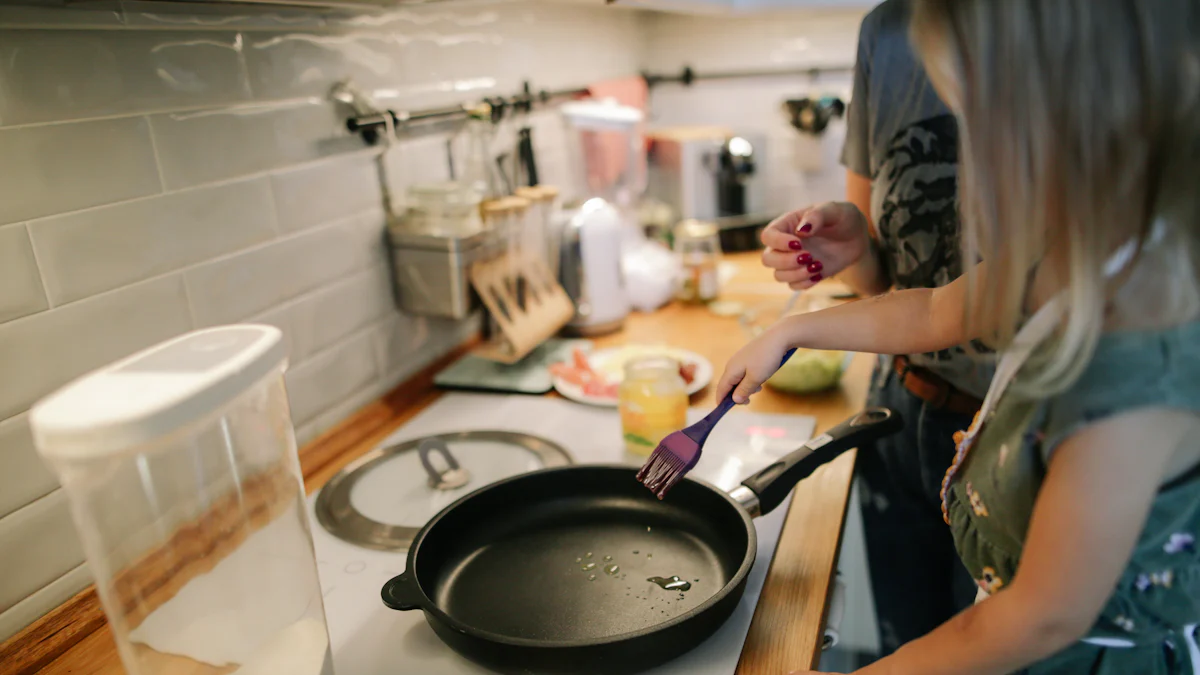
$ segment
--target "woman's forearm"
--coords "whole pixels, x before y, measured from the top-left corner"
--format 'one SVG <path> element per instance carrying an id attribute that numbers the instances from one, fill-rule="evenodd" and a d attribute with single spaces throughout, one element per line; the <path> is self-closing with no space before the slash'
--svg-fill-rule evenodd
<path id="1" fill-rule="evenodd" d="M 830 309 L 787 317 L 773 328 L 784 332 L 784 340 L 792 347 L 869 352 L 887 354 L 909 354 L 931 352 L 949 348 L 967 342 L 962 323 L 962 304 L 955 301 L 954 289 L 948 286 L 942 289 L 909 289 L 846 304 Z"/>
<path id="2" fill-rule="evenodd" d="M 839 273 L 836 278 L 847 285 L 856 294 L 861 297 L 871 297 L 884 293 L 891 287 L 891 283 L 881 259 L 878 247 L 874 240 L 870 240 L 866 253 L 856 262 Z"/>
<path id="3" fill-rule="evenodd" d="M 889 657 L 858 671 L 853 675 L 1005 675 L 1048 657 L 1071 644 L 1079 638 L 1073 629 L 1048 617 L 1042 619 L 1030 612 L 1028 606 L 1009 590 L 1001 592 L 983 603 L 968 608 L 926 636 L 906 645 Z"/>

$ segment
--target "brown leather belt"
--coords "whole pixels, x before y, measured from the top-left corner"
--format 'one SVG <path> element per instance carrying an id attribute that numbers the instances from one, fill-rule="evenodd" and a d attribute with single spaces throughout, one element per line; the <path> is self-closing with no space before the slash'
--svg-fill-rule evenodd
<path id="1" fill-rule="evenodd" d="M 909 392 L 938 409 L 965 415 L 971 415 L 977 412 L 981 406 L 982 401 L 971 395 L 959 390 L 937 375 L 921 367 L 912 365 L 906 356 L 895 356 L 893 360 L 895 370 L 903 385 Z"/>

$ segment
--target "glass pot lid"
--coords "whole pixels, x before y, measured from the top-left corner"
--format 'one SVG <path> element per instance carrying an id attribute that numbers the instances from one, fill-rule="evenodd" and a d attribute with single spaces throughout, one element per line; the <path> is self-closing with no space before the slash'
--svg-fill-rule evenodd
<path id="1" fill-rule="evenodd" d="M 315 506 L 318 521 L 333 535 L 354 544 L 380 550 L 406 550 L 422 526 L 445 507 L 472 491 L 505 478 L 540 469 L 573 464 L 565 449 L 550 441 L 524 433 L 505 431 L 466 431 L 428 436 L 373 450 L 344 468 L 322 488 Z"/>

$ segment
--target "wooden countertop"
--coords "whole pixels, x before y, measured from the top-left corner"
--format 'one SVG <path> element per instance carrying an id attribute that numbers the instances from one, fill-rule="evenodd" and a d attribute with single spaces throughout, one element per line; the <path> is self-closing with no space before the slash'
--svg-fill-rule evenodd
<path id="1" fill-rule="evenodd" d="M 776 552 L 746 640 L 737 671 L 737 675 L 781 675 L 792 670 L 817 667 L 829 592 L 834 578 L 856 454 L 850 451 L 813 474 L 796 488 Z M 300 450 L 306 487 L 311 493 L 352 460 L 376 446 L 385 437 L 442 395 L 432 385 L 432 376 L 460 353 L 460 349 Z M 655 313 L 632 315 L 622 332 L 595 340 L 599 347 L 642 342 L 664 342 L 701 353 L 713 362 L 718 377 L 726 361 L 747 339 L 736 318 L 715 316 L 707 308 L 674 304 Z M 38 669 L 19 669 L 4 672 L 86 675 L 120 675 L 122 671 L 111 635 L 96 604 L 94 591 L 87 589 L 27 631 L 25 645 L 37 644 L 35 634 L 60 635 L 76 631 L 70 647 Z M 872 359 L 866 355 L 856 355 L 838 390 L 797 398 L 766 389 L 754 397 L 748 409 L 759 412 L 811 415 L 817 419 L 817 432 L 832 427 L 864 406 Z M 738 270 L 723 292 L 722 299 L 737 301 L 761 311 L 764 320 L 777 316 L 790 295 L 758 263 L 757 253 L 728 256 Z M 705 390 L 692 399 L 695 406 L 711 402 L 711 390 Z M 22 637 L 21 633 L 0 648 L 0 654 Z"/>

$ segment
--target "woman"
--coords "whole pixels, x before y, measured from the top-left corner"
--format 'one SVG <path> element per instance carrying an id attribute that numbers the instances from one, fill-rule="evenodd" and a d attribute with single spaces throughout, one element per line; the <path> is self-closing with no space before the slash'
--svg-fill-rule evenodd
<path id="1" fill-rule="evenodd" d="M 776 278 L 802 290 L 835 273 L 861 296 L 873 296 L 893 288 L 937 288 L 962 274 L 956 206 L 957 128 L 953 117 L 934 91 L 908 42 L 909 0 L 887 0 L 868 15 L 862 24 L 843 161 L 847 168 L 847 198 L 854 206 L 799 210 L 780 219 L 763 231 L 764 263 L 776 270 Z M 869 402 L 898 410 L 909 423 L 904 431 L 860 452 L 857 465 L 868 560 L 882 654 L 889 654 L 905 643 L 929 632 L 972 602 L 976 587 L 955 553 L 952 539 L 943 522 L 936 494 L 942 475 L 954 456 L 953 432 L 968 426 L 990 378 L 990 371 L 957 346 L 934 353 L 902 356 L 882 361 L 874 378 Z"/>
<path id="2" fill-rule="evenodd" d="M 1035 675 L 1195 675 L 1200 669 L 1196 631 L 1200 615 L 1200 214 L 1195 178 L 1200 171 L 1200 1 L 1110 0 L 915 0 L 913 34 L 928 73 L 961 123 L 963 155 L 961 181 L 965 260 L 980 259 L 963 277 L 938 290 L 912 289 L 782 321 L 733 357 L 717 390 L 743 402 L 770 375 L 785 349 L 796 346 L 896 353 L 930 350 L 981 338 L 1002 354 L 979 417 L 963 435 L 941 488 L 942 510 L 961 556 L 981 589 L 978 604 L 860 673 L 864 675 L 1003 675 L 1017 671 Z"/>

